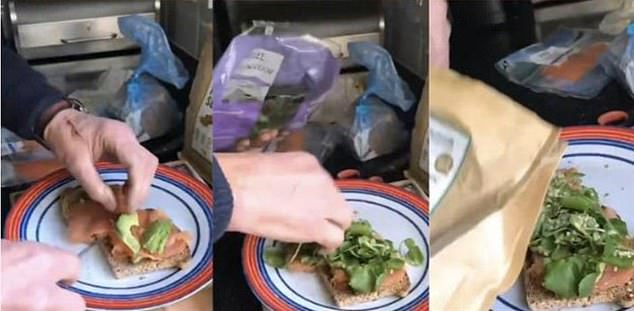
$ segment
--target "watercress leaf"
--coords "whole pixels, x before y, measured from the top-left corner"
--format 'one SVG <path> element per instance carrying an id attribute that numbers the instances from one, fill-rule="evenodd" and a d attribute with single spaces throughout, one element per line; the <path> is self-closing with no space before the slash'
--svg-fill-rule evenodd
<path id="1" fill-rule="evenodd" d="M 385 278 L 386 277 L 390 274 L 387 274 L 390 272 L 386 271 L 383 271 L 376 277 L 376 281 L 374 286 L 374 290 L 379 290 Z"/>
<path id="2" fill-rule="evenodd" d="M 554 259 L 555 260 L 562 259 L 570 256 L 572 254 L 571 253 L 570 249 L 566 246 L 559 246 L 551 253 L 550 257 Z"/>
<path id="3" fill-rule="evenodd" d="M 594 207 L 598 206 L 598 202 L 595 200 L 582 195 L 570 195 L 562 198 L 561 203 L 562 207 L 569 209 L 574 210 L 581 212 L 587 212 L 594 208 Z"/>
<path id="4" fill-rule="evenodd" d="M 588 274 L 580 280 L 578 287 L 579 285 L 578 292 L 580 297 L 586 297 L 591 295 L 594 289 L 594 288 L 599 276 L 599 272 L 596 272 Z"/>
<path id="5" fill-rule="evenodd" d="M 627 225 L 624 221 L 620 220 L 621 219 L 613 218 L 615 219 L 610 219 L 609 222 L 612 226 L 612 228 L 616 230 L 620 235 L 625 236 L 628 234 Z"/>
<path id="6" fill-rule="evenodd" d="M 413 239 L 409 238 L 404 241 L 405 246 L 407 247 L 408 251 L 405 255 L 405 259 L 410 265 L 415 266 L 419 266 L 423 264 L 424 258 L 423 254 L 421 250 L 415 243 Z"/>
<path id="7" fill-rule="evenodd" d="M 385 262 L 385 265 L 386 269 L 391 270 L 399 270 L 403 268 L 405 264 L 405 262 L 403 259 L 397 258 L 391 258 Z"/>
<path id="8" fill-rule="evenodd" d="M 371 266 L 367 265 L 360 266 L 356 266 L 350 269 L 349 270 L 350 279 L 348 284 L 352 290 L 356 293 L 369 293 L 373 291 L 376 283 L 376 279 L 375 275 L 371 272 Z"/>
<path id="9" fill-rule="evenodd" d="M 356 221 L 352 223 L 350 227 L 346 230 L 346 236 L 369 236 L 369 237 L 373 236 L 373 231 L 370 225 L 367 221 L 359 220 L 361 221 Z"/>
<path id="10" fill-rule="evenodd" d="M 558 296 L 564 298 L 572 298 L 578 296 L 579 281 L 583 263 L 580 264 L 576 257 L 570 257 L 566 259 L 552 260 L 547 263 L 545 267 L 546 271 L 543 284 L 545 288 L 556 294 Z"/>
<path id="11" fill-rule="evenodd" d="M 264 254 L 264 259 L 267 264 L 272 267 L 277 268 L 283 268 L 286 264 L 286 252 L 280 247 L 266 247 Z"/>

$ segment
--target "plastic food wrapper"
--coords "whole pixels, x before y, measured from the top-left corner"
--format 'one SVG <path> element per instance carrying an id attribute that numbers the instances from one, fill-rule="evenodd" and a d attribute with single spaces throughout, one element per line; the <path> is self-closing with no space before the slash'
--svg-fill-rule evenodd
<path id="1" fill-rule="evenodd" d="M 561 28 L 543 42 L 531 45 L 512 54 L 501 60 L 495 65 L 499 72 L 513 82 L 529 88 L 536 92 L 544 92 L 557 94 L 563 96 L 587 99 L 595 97 L 608 84 L 611 79 L 605 72 L 600 64 L 600 59 L 607 51 L 613 37 L 593 30 L 584 30 Z"/>
<path id="2" fill-rule="evenodd" d="M 355 116 L 350 132 L 351 139 L 356 155 L 360 160 L 365 161 L 394 152 L 408 140 L 408 135 L 402 123 L 394 111 L 389 105 L 407 112 L 411 108 L 416 99 L 406 83 L 400 78 L 390 55 L 386 50 L 376 44 L 364 42 L 350 43 L 348 47 L 351 59 L 369 70 L 367 89 L 357 100 Z"/>
<path id="3" fill-rule="evenodd" d="M 634 97 L 634 24 L 631 24 L 623 34 L 616 38 L 610 46 L 608 53 L 605 54 L 601 61 L 607 73 L 621 83 L 629 92 L 630 96 Z"/>
<path id="4" fill-rule="evenodd" d="M 159 81 L 170 84 L 180 89 L 184 87 L 189 78 L 188 73 L 179 59 L 171 52 L 168 40 L 160 25 L 153 21 L 137 15 L 118 18 L 119 28 L 125 37 L 134 41 L 141 46 L 142 51 L 139 65 L 126 83 L 119 91 L 116 97 L 112 113 L 125 122 L 132 128 L 140 141 L 146 140 L 164 135 L 176 126 L 178 126 L 182 116 L 177 104 L 171 97 L 168 91 Z"/>
<path id="5" fill-rule="evenodd" d="M 52 153 L 35 141 L 29 140 L 24 140 L 9 130 L 2 128 L 2 156 L 1 160 L 2 178 L 2 187 L 8 187 L 31 183 L 45 176 L 54 171 L 63 167 L 62 163 L 58 161 Z"/>
<path id="6" fill-rule="evenodd" d="M 549 124 L 527 109 L 482 83 L 449 71 L 431 71 L 429 82 L 430 123 L 427 137 L 429 144 L 429 176 L 431 218 L 430 230 L 431 248 L 431 266 L 430 283 L 433 287 L 430 298 L 430 310 L 489 310 L 498 294 L 510 288 L 520 274 L 532 234 L 542 209 L 542 205 L 551 180 L 567 145 L 559 139 L 560 129 Z"/>
<path id="7" fill-rule="evenodd" d="M 327 46 L 315 38 L 308 35 L 274 34 L 274 23 L 257 24 L 244 33 L 234 38 L 215 68 L 213 79 L 214 130 L 213 137 L 215 151 L 234 150 L 246 143 L 266 134 L 276 136 L 280 131 L 301 129 L 306 123 L 310 115 L 332 87 L 339 73 L 340 65 Z"/>

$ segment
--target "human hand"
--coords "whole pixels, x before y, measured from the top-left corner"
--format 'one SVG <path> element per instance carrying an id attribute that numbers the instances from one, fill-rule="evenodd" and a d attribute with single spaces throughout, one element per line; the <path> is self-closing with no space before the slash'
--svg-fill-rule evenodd
<path id="1" fill-rule="evenodd" d="M 451 30 L 451 26 L 447 18 L 448 8 L 447 0 L 430 0 L 429 5 L 430 18 L 429 25 L 429 57 L 430 67 L 441 68 L 449 68 L 449 41 Z"/>
<path id="2" fill-rule="evenodd" d="M 1 244 L 2 257 L 1 255 L 2 282 L 0 302 L 2 311 L 85 311 L 85 303 L 82 297 L 78 294 L 64 289 L 58 286 L 56 282 L 63 281 L 68 282 L 76 280 L 79 276 L 80 270 L 80 263 L 77 257 L 52 247 L 32 242 L 15 242 L 2 239 Z"/>
<path id="3" fill-rule="evenodd" d="M 129 174 L 127 194 L 127 207 L 118 207 L 121 210 L 131 211 L 140 206 L 147 195 L 158 164 L 158 159 L 139 144 L 132 130 L 124 123 L 109 119 L 97 117 L 71 109 L 66 109 L 59 112 L 48 124 L 44 132 L 44 139 L 55 154 L 79 182 L 90 197 L 110 210 L 115 210 L 117 206 L 117 201 L 113 192 L 102 180 L 94 165 L 98 161 L 103 160 L 119 162 L 128 168 Z"/>
<path id="4" fill-rule="evenodd" d="M 223 170 L 232 190 L 234 198 L 234 211 L 228 229 L 287 242 L 316 242 L 330 250 L 337 248 L 343 242 L 345 229 L 349 227 L 353 218 L 353 211 L 339 192 L 333 180 L 313 156 L 303 152 L 258 154 L 254 153 L 226 154 L 216 154 L 216 159 Z"/>

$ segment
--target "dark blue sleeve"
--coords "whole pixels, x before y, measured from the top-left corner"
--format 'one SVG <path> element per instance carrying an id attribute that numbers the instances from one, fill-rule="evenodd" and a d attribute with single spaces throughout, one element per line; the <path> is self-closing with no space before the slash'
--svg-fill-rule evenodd
<path id="1" fill-rule="evenodd" d="M 44 76 L 30 67 L 26 61 L 10 49 L 3 46 L 1 57 L 1 85 L 2 125 L 25 139 L 32 139 L 34 136 L 34 127 L 39 120 L 42 113 L 50 106 L 63 99 L 63 95 L 60 91 L 48 84 Z"/>
<path id="2" fill-rule="evenodd" d="M 226 231 L 232 216 L 233 208 L 233 195 L 229 184 L 215 158 L 213 158 L 212 165 L 212 176 L 213 200 L 213 212 L 214 220 L 213 236 L 212 238 L 214 243 L 221 238 L 225 231 Z"/>

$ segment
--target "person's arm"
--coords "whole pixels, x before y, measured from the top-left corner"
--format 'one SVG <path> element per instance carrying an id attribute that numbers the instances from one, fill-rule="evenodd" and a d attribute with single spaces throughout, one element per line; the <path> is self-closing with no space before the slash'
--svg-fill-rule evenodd
<path id="1" fill-rule="evenodd" d="M 212 240 L 214 243 L 220 239 L 229 226 L 233 210 L 233 195 L 227 179 L 214 156 L 212 163 L 212 188 L 214 196 L 213 197 L 213 211 L 214 217 L 213 221 L 214 223 Z"/>
<path id="2" fill-rule="evenodd" d="M 329 174 L 323 168 L 315 157 L 305 152 L 267 153 L 219 153 L 215 154 L 213 174 L 214 208 L 214 241 L 225 231 L 239 232 L 285 242 L 298 243 L 317 242 L 329 250 L 334 250 L 343 243 L 345 230 L 349 227 L 354 216 L 353 211 Z"/>
<path id="3" fill-rule="evenodd" d="M 451 28 L 448 18 L 448 5 L 447 0 L 430 0 L 429 5 L 429 19 L 429 63 L 430 67 L 445 69 L 449 68 L 450 59 L 449 43 Z"/>
<path id="4" fill-rule="evenodd" d="M 47 110 L 63 100 L 63 95 L 60 91 L 48 84 L 45 77 L 40 73 L 31 68 L 26 61 L 10 49 L 3 46 L 1 60 L 1 73 L 2 77 L 1 81 L 2 121 L 2 126 L 12 131 L 23 138 L 32 140 L 35 136 L 35 130 L 42 121 L 43 116 Z"/>

